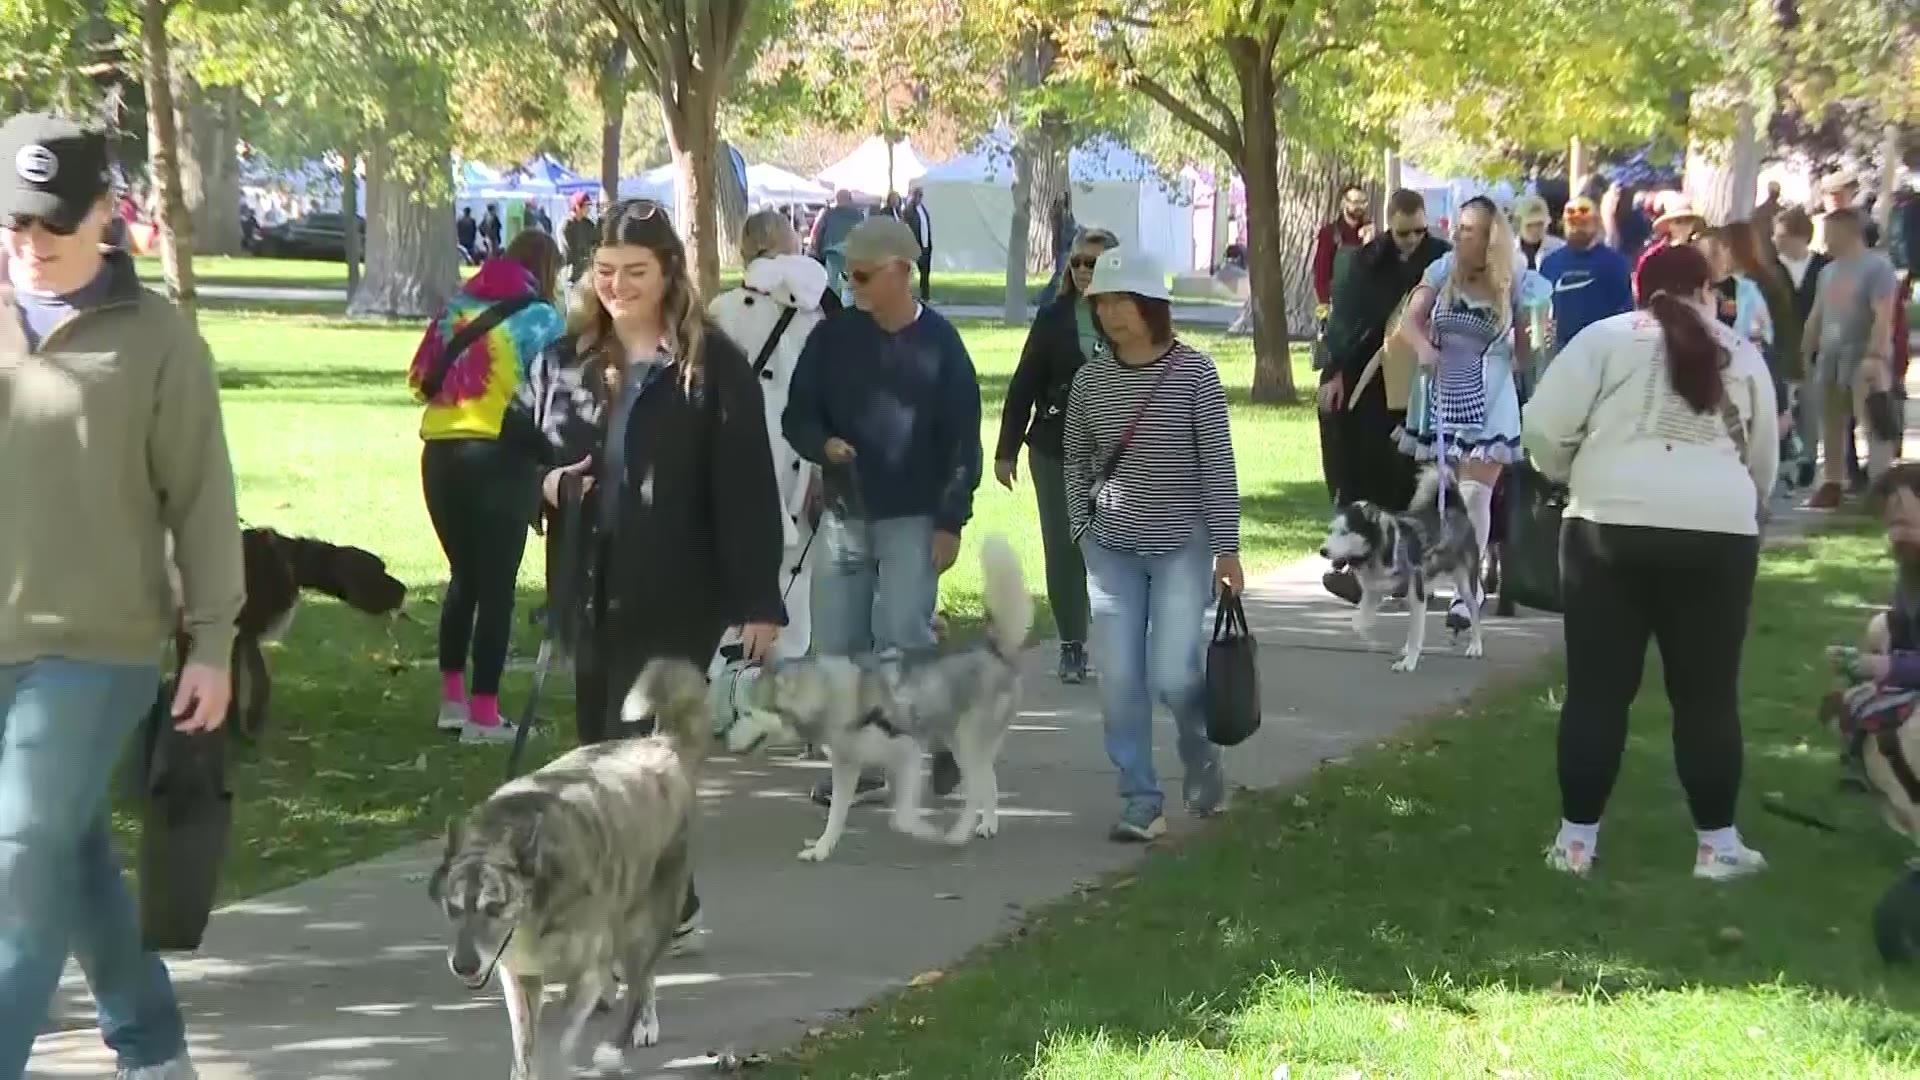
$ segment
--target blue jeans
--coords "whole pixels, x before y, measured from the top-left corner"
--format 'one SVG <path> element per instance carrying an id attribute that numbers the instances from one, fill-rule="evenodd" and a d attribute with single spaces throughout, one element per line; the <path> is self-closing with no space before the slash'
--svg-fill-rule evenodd
<path id="1" fill-rule="evenodd" d="M 822 517 L 817 542 L 821 548 L 812 580 L 812 631 L 816 654 L 848 656 L 892 649 L 913 650 L 935 645 L 932 623 L 937 603 L 938 579 L 932 563 L 933 521 L 925 516 L 865 520 L 844 518 L 831 512 Z"/>
<path id="2" fill-rule="evenodd" d="M 48 658 L 0 667 L 0 1004 L 0 1078 L 22 1076 L 70 952 L 79 960 L 96 1000 L 103 1039 L 126 1069 L 165 1064 L 186 1052 L 184 1026 L 170 979 L 158 954 L 143 949 L 136 910 L 112 848 L 108 791 L 120 753 L 153 704 L 160 680 L 158 666 L 90 663 Z"/>
<path id="3" fill-rule="evenodd" d="M 1092 619 L 1091 642 L 1100 671 L 1099 681 L 1106 749 L 1118 773 L 1119 796 L 1128 804 L 1160 810 L 1163 798 L 1153 761 L 1153 712 L 1156 698 L 1170 709 L 1175 720 L 1178 753 L 1188 773 L 1218 761 L 1219 749 L 1206 738 L 1204 694 L 1205 611 L 1212 597 L 1212 565 L 1205 530 L 1198 530 L 1185 546 L 1166 556 L 1148 557 L 1107 548 L 1089 537 L 1081 540 Z"/>

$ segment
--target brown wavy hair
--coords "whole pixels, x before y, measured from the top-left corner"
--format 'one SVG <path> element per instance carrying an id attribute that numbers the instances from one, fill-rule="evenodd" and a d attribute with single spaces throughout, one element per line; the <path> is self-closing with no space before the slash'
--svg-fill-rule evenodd
<path id="1" fill-rule="evenodd" d="M 599 247 L 644 247 L 656 257 L 665 281 L 661 318 L 670 351 L 680 367 L 683 389 L 691 394 L 704 373 L 705 315 L 682 241 L 674 229 L 666 209 L 651 200 L 635 199 L 615 203 L 600 220 Z M 568 330 L 577 335 L 577 351 L 598 373 L 610 397 L 618 398 L 626 372 L 625 355 L 614 332 L 611 316 L 601 303 L 596 290 L 588 288 L 569 321 Z"/>
<path id="2" fill-rule="evenodd" d="M 559 274 L 562 258 L 558 244 L 550 234 L 538 228 L 527 228 L 517 234 L 504 250 L 503 257 L 525 268 L 534 277 L 536 294 L 549 304 L 556 303 Z"/>
<path id="3" fill-rule="evenodd" d="M 1665 356 L 1672 388 L 1696 413 L 1704 414 L 1718 407 L 1726 395 L 1721 373 L 1731 357 L 1693 301 L 1714 277 L 1706 256 L 1691 244 L 1663 247 L 1647 257 L 1640 269 L 1641 304 L 1661 325 Z"/>

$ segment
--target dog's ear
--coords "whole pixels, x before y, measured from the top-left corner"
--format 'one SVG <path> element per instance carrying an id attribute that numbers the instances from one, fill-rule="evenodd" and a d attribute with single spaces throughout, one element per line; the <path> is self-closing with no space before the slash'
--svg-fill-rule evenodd
<path id="1" fill-rule="evenodd" d="M 460 820 L 456 817 L 450 817 L 447 824 L 445 846 L 442 859 L 430 877 L 428 883 L 428 895 L 434 903 L 442 903 L 444 885 L 450 871 L 452 861 L 462 844 L 462 834 Z"/>
<path id="2" fill-rule="evenodd" d="M 553 861 L 547 856 L 542 843 L 543 819 L 535 815 L 523 828 L 516 830 L 512 844 L 516 873 L 529 890 L 531 905 L 536 909 L 547 907 L 551 899 L 554 884 Z"/>

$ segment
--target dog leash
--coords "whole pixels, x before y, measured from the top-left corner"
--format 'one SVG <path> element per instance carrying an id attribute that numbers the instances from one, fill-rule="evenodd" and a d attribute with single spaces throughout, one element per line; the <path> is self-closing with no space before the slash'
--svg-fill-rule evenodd
<path id="1" fill-rule="evenodd" d="M 538 704 L 551 668 L 559 620 L 570 617 L 570 611 L 555 608 L 572 608 L 580 602 L 570 587 L 561 605 L 555 605 L 550 597 L 529 691 L 518 720 L 518 725 L 505 766 L 505 780 L 510 781 L 517 775 L 530 733 L 536 721 Z M 558 485 L 560 527 L 567 544 L 578 546 L 582 544 L 584 480 L 578 473 L 566 472 L 561 475 Z M 570 565 L 562 567 L 563 574 L 579 570 L 578 559 L 569 559 Z"/>

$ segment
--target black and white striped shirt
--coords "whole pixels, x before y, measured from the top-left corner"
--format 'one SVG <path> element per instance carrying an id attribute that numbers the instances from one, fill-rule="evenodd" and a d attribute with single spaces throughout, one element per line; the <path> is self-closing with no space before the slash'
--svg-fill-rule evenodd
<path id="1" fill-rule="evenodd" d="M 1239 554 L 1240 501 L 1226 396 L 1212 358 L 1177 340 L 1168 352 L 1155 362 L 1131 368 L 1110 355 L 1088 360 L 1076 372 L 1070 393 L 1063 444 L 1070 522 L 1075 539 L 1088 535 L 1107 548 L 1152 557 L 1180 550 L 1202 526 L 1213 555 Z M 1139 420 L 1111 478 L 1104 477 L 1105 465 L 1138 411 Z"/>

